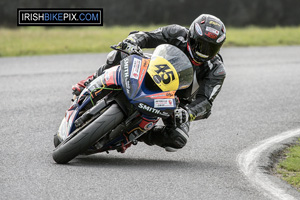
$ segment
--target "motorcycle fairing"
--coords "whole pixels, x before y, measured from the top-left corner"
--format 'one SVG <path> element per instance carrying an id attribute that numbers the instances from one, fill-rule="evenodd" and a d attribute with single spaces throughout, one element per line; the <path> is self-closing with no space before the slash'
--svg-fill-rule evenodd
<path id="1" fill-rule="evenodd" d="M 168 88 L 167 80 L 165 82 L 163 86 L 165 92 L 159 92 L 159 93 L 149 90 L 145 85 L 145 76 L 150 67 L 151 71 L 151 63 L 150 59 L 143 58 L 139 56 L 135 55 L 131 55 L 122 60 L 120 65 L 121 67 L 121 75 L 119 76 L 121 80 L 117 82 L 122 83 L 122 88 L 125 94 L 131 103 L 136 106 L 139 111 L 146 114 L 150 114 L 161 117 L 167 117 L 176 107 L 175 95 L 175 91 L 168 91 L 167 89 L 169 88 L 172 90 L 176 87 L 178 88 L 178 75 L 173 71 L 172 66 L 167 68 L 172 70 L 167 71 L 167 74 L 175 74 L 176 79 L 172 77 L 169 81 L 169 86 Z M 152 64 L 152 70 L 151 74 L 154 76 L 160 76 L 163 78 L 160 80 L 168 79 L 163 77 L 164 75 L 159 68 L 155 67 L 158 61 L 165 63 L 169 61 L 162 59 L 164 58 L 160 58 Z"/>
<path id="2" fill-rule="evenodd" d="M 93 99 L 99 95 L 103 89 L 100 88 L 102 88 L 112 86 L 119 86 L 118 82 L 117 81 L 117 77 L 119 74 L 120 69 L 118 65 L 107 70 L 100 76 L 94 80 L 92 82 L 88 88 L 85 88 L 79 96 L 77 101 L 74 101 L 70 108 L 66 111 L 64 119 L 62 121 L 58 131 L 58 135 L 60 139 L 65 140 L 76 128 L 74 123 L 78 117 L 79 113 L 87 104 L 91 102 L 91 99 Z"/>
<path id="3" fill-rule="evenodd" d="M 93 93 L 98 94 L 104 89 L 107 87 L 113 87 L 114 89 L 114 85 L 116 87 L 120 86 L 119 82 L 118 81 L 119 78 L 118 78 L 120 71 L 120 67 L 119 65 L 110 68 L 104 71 L 104 73 L 102 74 L 90 83 L 88 87 L 86 88 L 88 93 Z M 85 93 L 81 93 L 81 95 L 86 95 Z"/>
<path id="4" fill-rule="evenodd" d="M 73 123 L 76 118 L 76 117 L 78 114 L 78 106 L 75 104 L 74 104 L 66 111 L 64 119 L 62 121 L 58 131 L 58 136 L 63 140 L 64 140 L 69 136 L 73 129 Z"/>
<path id="5" fill-rule="evenodd" d="M 102 76 L 104 79 L 104 85 L 109 86 L 114 85 L 118 85 L 117 80 L 117 73 L 119 70 L 119 66 L 115 66 L 115 67 L 110 68 L 110 70 L 106 70 L 104 74 L 104 76 Z"/>
<path id="6" fill-rule="evenodd" d="M 139 91 L 141 85 L 144 79 L 148 67 L 149 59 L 144 59 L 141 57 L 136 55 L 132 55 L 125 58 L 121 61 L 121 81 L 123 90 L 129 100 L 135 99 L 134 98 Z"/>
<path id="7" fill-rule="evenodd" d="M 158 56 L 151 57 L 151 61 L 148 70 L 149 75 L 151 76 L 157 86 L 163 91 L 175 91 L 178 89 L 179 85 L 179 78 L 175 68 L 173 66 L 170 62 L 162 57 Z"/>

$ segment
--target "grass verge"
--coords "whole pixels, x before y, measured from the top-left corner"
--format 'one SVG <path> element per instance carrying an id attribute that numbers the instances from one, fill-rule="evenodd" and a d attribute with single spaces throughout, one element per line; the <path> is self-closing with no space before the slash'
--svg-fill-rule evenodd
<path id="1" fill-rule="evenodd" d="M 224 46 L 269 46 L 296 45 L 300 45 L 300 26 L 296 27 L 280 27 L 266 28 L 254 27 L 250 26 L 243 29 L 237 28 L 229 28 L 227 31 L 227 40 Z"/>
<path id="2" fill-rule="evenodd" d="M 55 28 L 33 27 L 29 27 L 13 29 L 1 28 L 0 31 L 0 56 L 14 56 L 33 55 L 56 54 L 84 53 L 101 52 L 106 52 L 110 51 L 110 46 L 123 40 L 130 32 L 140 27 L 115 27 L 105 28 L 101 27 L 65 28 Z M 155 27 L 143 27 L 143 30 L 151 30 Z"/>
<path id="3" fill-rule="evenodd" d="M 0 28 L 0 56 L 12 56 L 35 55 L 77 53 L 106 52 L 110 51 L 109 45 L 116 44 L 124 39 L 130 32 L 134 30 L 150 31 L 159 27 L 159 25 L 145 27 L 141 26 L 132 26 L 122 27 L 118 26 L 110 27 L 102 27 L 60 28 L 56 27 L 52 28 L 38 27 L 19 27 L 15 29 Z M 300 45 L 300 27 L 284 27 L 262 28 L 257 27 L 235 28 L 229 27 L 227 30 L 227 39 L 224 46 L 264 46 L 287 45 Z"/>
<path id="4" fill-rule="evenodd" d="M 297 144 L 286 149 L 283 153 L 284 160 L 283 158 L 277 165 L 276 172 L 280 175 L 282 179 L 286 181 L 290 184 L 294 186 L 299 192 L 300 190 L 300 138 Z"/>

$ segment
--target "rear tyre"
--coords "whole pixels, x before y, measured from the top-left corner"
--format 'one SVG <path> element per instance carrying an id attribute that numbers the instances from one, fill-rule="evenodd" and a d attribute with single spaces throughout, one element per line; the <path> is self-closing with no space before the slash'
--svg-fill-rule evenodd
<path id="1" fill-rule="evenodd" d="M 68 138 L 60 144 L 54 150 L 52 154 L 54 161 L 59 164 L 63 164 L 67 163 L 81 153 L 85 152 L 85 151 L 100 139 L 108 132 L 114 129 L 119 124 L 123 121 L 124 115 L 121 110 L 117 104 L 114 104 L 109 108 L 100 116 L 76 135 L 69 139 Z"/>

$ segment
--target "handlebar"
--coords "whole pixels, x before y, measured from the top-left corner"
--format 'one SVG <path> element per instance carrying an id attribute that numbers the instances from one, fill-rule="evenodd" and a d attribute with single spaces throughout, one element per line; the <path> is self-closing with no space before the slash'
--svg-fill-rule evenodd
<path id="1" fill-rule="evenodd" d="M 142 57 L 144 57 L 144 54 L 138 51 L 135 51 L 132 53 L 131 54 L 126 51 L 122 49 L 121 48 L 119 45 L 113 45 L 109 47 L 112 48 L 114 50 L 122 52 L 128 55 L 130 55 L 134 54 L 138 55 Z"/>

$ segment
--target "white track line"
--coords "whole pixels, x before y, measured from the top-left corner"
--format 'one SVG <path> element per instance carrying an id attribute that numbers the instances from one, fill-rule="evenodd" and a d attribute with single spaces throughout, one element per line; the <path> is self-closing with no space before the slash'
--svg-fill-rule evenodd
<path id="1" fill-rule="evenodd" d="M 251 148 L 243 150 L 238 156 L 237 159 L 238 164 L 241 170 L 246 176 L 250 181 L 253 184 L 261 188 L 265 195 L 269 196 L 271 199 L 290 200 L 296 200 L 296 198 L 286 193 L 286 191 L 281 188 L 270 180 L 269 181 L 268 175 L 264 173 L 259 169 L 259 165 L 258 160 L 261 154 L 266 150 L 274 145 L 279 143 L 287 139 L 298 136 L 300 135 L 300 129 L 292 130 L 278 135 L 265 140 L 258 143 L 258 144 Z"/>

